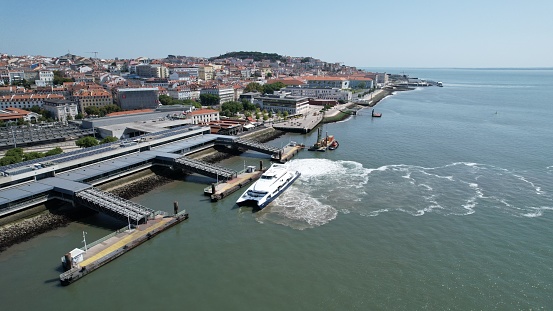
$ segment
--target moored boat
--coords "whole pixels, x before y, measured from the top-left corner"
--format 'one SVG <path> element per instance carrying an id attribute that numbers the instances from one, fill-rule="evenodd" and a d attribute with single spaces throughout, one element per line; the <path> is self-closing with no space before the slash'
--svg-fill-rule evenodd
<path id="1" fill-rule="evenodd" d="M 317 140 L 315 144 L 308 148 L 309 151 L 316 151 L 325 152 L 334 141 L 335 141 L 334 136 L 326 134 L 325 138 L 321 138 L 321 135 L 322 131 L 319 127 L 318 132 Z"/>
<path id="2" fill-rule="evenodd" d="M 337 140 L 335 140 L 329 145 L 328 149 L 330 150 L 334 150 L 338 148 L 339 146 L 339 144 Z"/>
<path id="3" fill-rule="evenodd" d="M 372 111 L 371 116 L 374 117 L 381 117 L 382 115 L 381 113 L 375 112 L 374 113 L 374 109 L 372 109 Z"/>
<path id="4" fill-rule="evenodd" d="M 237 205 L 242 206 L 247 205 L 255 208 L 262 209 L 275 199 L 287 189 L 301 174 L 300 172 L 296 171 L 288 170 L 285 165 L 279 164 L 273 164 L 267 171 L 262 174 L 260 178 L 245 191 L 236 202 Z"/>

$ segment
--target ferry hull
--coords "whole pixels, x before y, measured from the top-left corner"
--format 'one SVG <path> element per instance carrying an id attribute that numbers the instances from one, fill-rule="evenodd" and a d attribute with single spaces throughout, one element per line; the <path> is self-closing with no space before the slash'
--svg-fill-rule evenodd
<path id="1" fill-rule="evenodd" d="M 239 206 L 250 206 L 254 208 L 255 209 L 261 210 L 273 201 L 286 190 L 289 186 L 295 182 L 295 180 L 301 176 L 301 173 L 297 172 L 297 174 L 286 184 L 282 187 L 280 191 L 271 196 L 268 195 L 257 200 L 252 199 L 242 200 L 242 195 L 241 198 L 235 203 Z"/>

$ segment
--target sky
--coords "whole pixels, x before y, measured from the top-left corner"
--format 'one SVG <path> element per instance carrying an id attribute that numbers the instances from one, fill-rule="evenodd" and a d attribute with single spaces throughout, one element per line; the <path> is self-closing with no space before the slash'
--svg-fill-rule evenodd
<path id="1" fill-rule="evenodd" d="M 68 52 L 82 56 L 94 56 L 96 51 L 99 58 L 134 58 L 139 57 L 162 58 L 171 55 L 211 57 L 234 51 L 255 51 L 302 57 L 310 56 L 324 61 L 359 67 L 464 68 L 553 67 L 553 1 L 472 0 L 436 1 L 378 0 L 280 0 L 276 1 L 256 0 L 163 0 L 155 1 L 133 0 L 47 0 L 0 0 L 2 26 L 0 30 L 0 54 L 60 56 Z"/>

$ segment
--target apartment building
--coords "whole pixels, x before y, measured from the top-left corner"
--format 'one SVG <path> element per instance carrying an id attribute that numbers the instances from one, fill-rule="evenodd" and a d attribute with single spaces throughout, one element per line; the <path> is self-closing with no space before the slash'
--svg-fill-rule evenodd
<path id="1" fill-rule="evenodd" d="M 101 107 L 113 104 L 113 98 L 110 93 L 103 89 L 81 89 L 74 92 L 72 98 L 77 104 L 80 112 L 83 113 L 87 107 Z"/>
<path id="2" fill-rule="evenodd" d="M 16 94 L 14 95 L 0 96 L 0 109 L 13 108 L 25 109 L 29 109 L 34 106 L 42 107 L 45 100 L 56 99 L 65 99 L 64 96 L 56 94 Z"/>

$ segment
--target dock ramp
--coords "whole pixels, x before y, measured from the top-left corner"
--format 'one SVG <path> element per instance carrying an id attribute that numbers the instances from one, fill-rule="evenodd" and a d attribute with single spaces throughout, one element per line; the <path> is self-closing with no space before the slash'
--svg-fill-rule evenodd
<path id="1" fill-rule="evenodd" d="M 270 145 L 258 142 L 253 140 L 249 140 L 240 138 L 237 138 L 232 140 L 217 140 L 215 144 L 220 144 L 237 148 L 241 148 L 255 151 L 271 155 L 277 155 L 282 153 L 282 148 L 278 148 Z"/>
<path id="2" fill-rule="evenodd" d="M 92 187 L 85 190 L 75 193 L 75 202 L 99 212 L 104 213 L 116 218 L 134 223 L 143 223 L 147 222 L 148 218 L 154 216 L 154 210 L 145 207 L 141 205 L 95 188 Z"/>
<path id="3" fill-rule="evenodd" d="M 175 165 L 176 167 L 192 173 L 195 173 L 213 178 L 220 179 L 224 179 L 229 180 L 237 176 L 237 172 L 233 170 L 220 166 L 202 161 L 189 158 L 185 157 L 180 157 L 182 158 L 175 159 Z"/>

